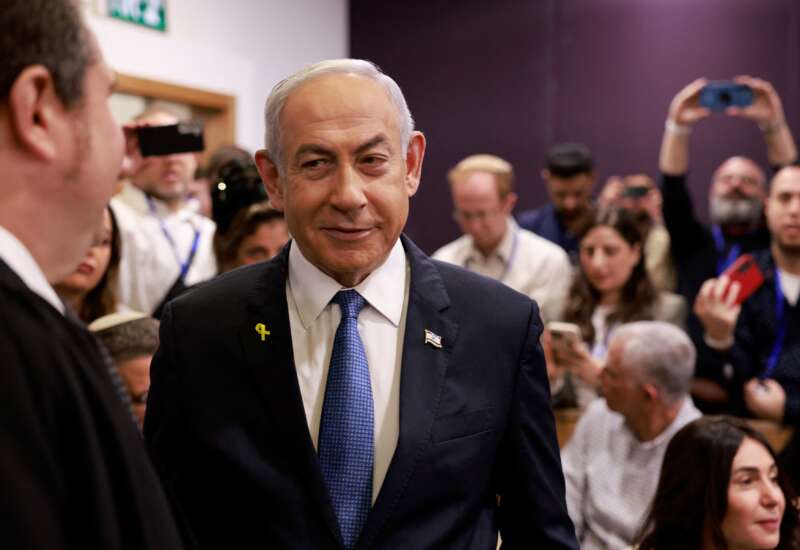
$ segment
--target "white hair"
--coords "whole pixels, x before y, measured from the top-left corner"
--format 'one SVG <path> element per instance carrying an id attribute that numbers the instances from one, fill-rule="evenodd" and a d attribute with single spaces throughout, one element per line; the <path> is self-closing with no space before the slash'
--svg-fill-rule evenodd
<path id="1" fill-rule="evenodd" d="M 660 321 L 639 321 L 620 326 L 613 334 L 612 343 L 618 341 L 622 343 L 621 360 L 624 365 L 636 373 L 640 380 L 658 387 L 667 402 L 675 403 L 688 394 L 694 372 L 696 353 L 695 347 L 685 332 L 674 325 Z"/>
<path id="2" fill-rule="evenodd" d="M 291 92 L 312 79 L 333 74 L 354 74 L 368 78 L 380 84 L 384 89 L 397 111 L 403 155 L 405 156 L 410 138 L 414 128 L 414 122 L 406 101 L 400 87 L 392 78 L 385 74 L 372 62 L 358 59 L 335 59 L 318 62 L 305 67 L 281 81 L 273 88 L 266 102 L 265 111 L 265 148 L 270 158 L 277 168 L 280 175 L 284 176 L 284 161 L 282 155 L 280 117 L 284 106 Z"/>

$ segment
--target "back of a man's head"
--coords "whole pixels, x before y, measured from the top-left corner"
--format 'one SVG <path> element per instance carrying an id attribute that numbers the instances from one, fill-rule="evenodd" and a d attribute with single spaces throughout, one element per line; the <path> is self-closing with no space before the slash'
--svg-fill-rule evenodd
<path id="1" fill-rule="evenodd" d="M 694 372 L 696 353 L 695 347 L 684 331 L 672 324 L 660 321 L 640 321 L 620 326 L 614 333 L 612 343 L 621 342 L 621 360 L 642 382 L 651 384 L 658 389 L 663 401 L 667 404 L 677 403 L 688 394 Z"/>
<path id="2" fill-rule="evenodd" d="M 590 151 L 586 146 L 576 143 L 563 143 L 552 147 L 548 152 L 546 158 L 546 168 L 552 178 L 569 179 L 577 175 L 584 174 L 591 174 L 593 170 L 593 159 Z"/>
<path id="3" fill-rule="evenodd" d="M 52 77 L 57 94 L 66 107 L 73 107 L 82 100 L 84 76 L 92 60 L 93 54 L 77 3 L 72 0 L 4 0 L 0 15 L 0 69 L 0 91 L 4 104 L 16 79 L 28 66 L 41 65 L 48 69 Z"/>

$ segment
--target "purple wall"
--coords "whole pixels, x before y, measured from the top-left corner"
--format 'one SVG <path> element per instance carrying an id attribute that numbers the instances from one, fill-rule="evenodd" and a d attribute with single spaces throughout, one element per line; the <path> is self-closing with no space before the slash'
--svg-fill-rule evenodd
<path id="1" fill-rule="evenodd" d="M 519 210 L 540 206 L 547 198 L 539 174 L 547 147 L 562 140 L 583 141 L 594 151 L 600 183 L 610 174 L 637 170 L 655 174 L 660 140 L 669 100 L 682 86 L 700 75 L 719 80 L 738 74 L 750 74 L 771 80 L 783 99 L 790 127 L 799 132 L 800 73 L 800 1 L 780 0 L 493 0 L 379 2 L 350 0 L 351 55 L 375 61 L 402 86 L 419 127 L 429 139 L 422 186 L 413 201 L 407 232 L 429 253 L 460 233 L 450 215 L 452 209 L 445 172 L 465 155 L 487 151 L 508 159 L 516 168 Z M 751 122 L 715 117 L 699 124 L 693 136 L 691 181 L 699 213 L 705 217 L 706 190 L 713 168 L 731 154 L 747 154 L 766 166 L 766 157 L 759 131 Z"/>

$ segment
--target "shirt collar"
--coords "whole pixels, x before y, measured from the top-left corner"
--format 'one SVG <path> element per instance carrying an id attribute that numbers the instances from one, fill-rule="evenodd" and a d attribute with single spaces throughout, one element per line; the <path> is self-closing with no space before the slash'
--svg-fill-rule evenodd
<path id="1" fill-rule="evenodd" d="M 506 230 L 504 235 L 500 242 L 490 256 L 496 256 L 505 264 L 509 263 L 512 252 L 514 236 L 519 227 L 512 217 L 508 216 L 506 222 Z M 470 246 L 468 256 L 468 261 L 480 261 L 484 259 L 483 255 L 477 248 L 472 237 L 469 237 L 470 241 Z"/>
<path id="2" fill-rule="evenodd" d="M 22 280 L 27 287 L 49 303 L 63 315 L 65 311 L 65 306 L 47 280 L 41 269 L 24 244 L 6 229 L 0 226 L 0 257 Z"/>
<path id="3" fill-rule="evenodd" d="M 298 311 L 301 322 L 306 330 L 313 324 L 338 291 L 344 289 L 341 284 L 320 270 L 305 257 L 296 243 L 292 242 L 289 253 L 289 281 L 290 289 Z M 376 269 L 363 281 L 353 288 L 376 310 L 390 321 L 394 326 L 398 326 L 402 316 L 407 274 L 405 253 L 399 238 L 383 264 Z"/>

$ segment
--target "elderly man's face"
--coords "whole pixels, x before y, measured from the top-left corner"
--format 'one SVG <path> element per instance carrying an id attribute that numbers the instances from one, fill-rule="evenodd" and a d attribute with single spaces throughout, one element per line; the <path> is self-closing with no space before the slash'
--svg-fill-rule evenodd
<path id="1" fill-rule="evenodd" d="M 410 198 L 417 190 L 425 144 L 422 134 L 414 132 L 407 154 L 403 155 L 397 112 L 383 88 L 373 80 L 352 74 L 336 74 L 319 77 L 303 84 L 289 95 L 281 114 L 282 148 L 284 152 L 285 178 L 279 178 L 274 164 L 262 152 L 257 155 L 259 170 L 266 184 L 273 206 L 284 211 L 290 232 L 303 253 L 313 264 L 345 286 L 354 286 L 384 262 L 406 223 Z"/>
<path id="2" fill-rule="evenodd" d="M 609 409 L 619 413 L 628 418 L 641 413 L 639 404 L 643 395 L 642 385 L 622 359 L 623 342 L 619 340 L 612 340 L 607 355 L 607 362 L 601 376 L 602 389 Z"/>
<path id="3" fill-rule="evenodd" d="M 762 203 L 766 193 L 763 173 L 753 161 L 742 157 L 734 157 L 725 161 L 715 172 L 710 192 L 710 217 L 714 223 L 725 224 L 748 224 L 757 222 L 761 217 Z"/>

